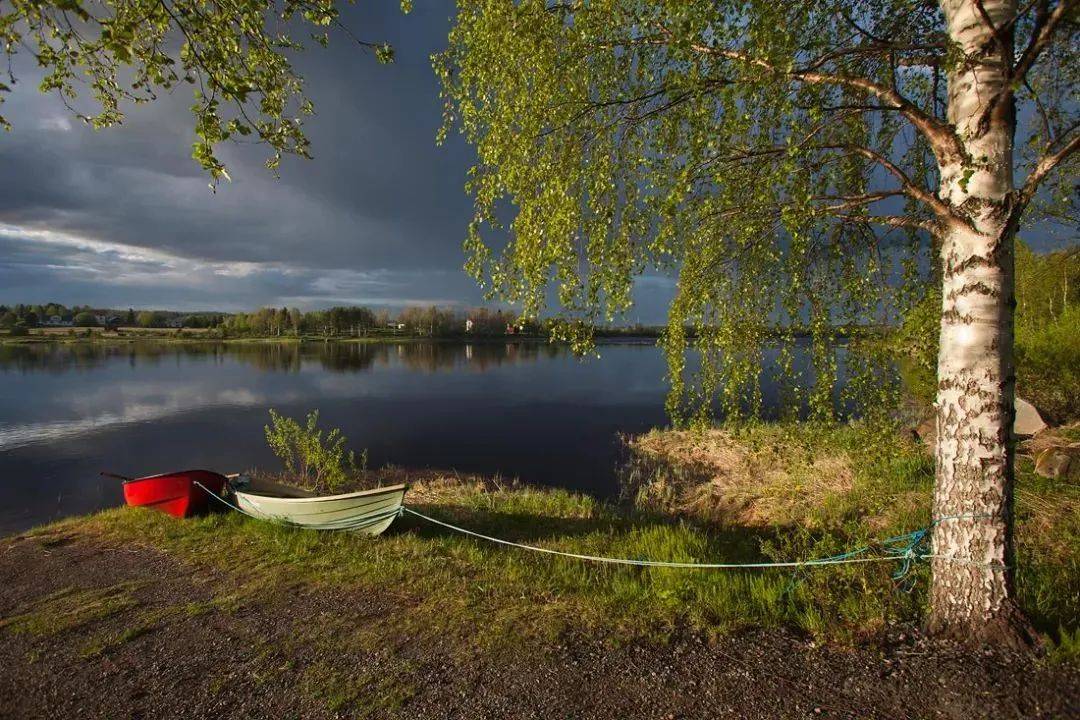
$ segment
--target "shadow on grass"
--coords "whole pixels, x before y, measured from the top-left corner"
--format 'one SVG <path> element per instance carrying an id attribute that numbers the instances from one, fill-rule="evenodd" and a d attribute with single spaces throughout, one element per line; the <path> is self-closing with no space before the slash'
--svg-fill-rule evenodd
<path id="1" fill-rule="evenodd" d="M 777 533 L 757 528 L 705 526 L 669 517 L 619 512 L 610 508 L 598 517 L 561 517 L 541 514 L 502 511 L 494 508 L 473 508 L 456 505 L 412 504 L 417 511 L 436 519 L 479 533 L 511 542 L 543 546 L 571 539 L 604 540 L 614 543 L 635 538 L 671 538 L 676 546 L 682 544 L 704 545 L 711 562 L 757 562 L 770 560 L 761 551 L 763 542 L 776 539 Z M 427 540 L 445 537 L 463 538 L 467 536 L 406 513 L 393 524 L 386 534 L 393 535 L 410 533 Z M 493 548 L 500 545 L 478 538 L 471 539 Z M 638 557 L 633 559 L 674 560 L 668 557 Z"/>

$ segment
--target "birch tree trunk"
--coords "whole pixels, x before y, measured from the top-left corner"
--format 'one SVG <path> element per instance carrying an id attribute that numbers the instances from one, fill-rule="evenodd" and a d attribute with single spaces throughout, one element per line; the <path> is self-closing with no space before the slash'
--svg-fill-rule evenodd
<path id="1" fill-rule="evenodd" d="M 959 638 L 1012 643 L 1028 640 L 1026 627 L 1013 602 L 1013 444 L 1014 390 L 1013 343 L 1015 229 L 1008 220 L 1014 196 L 1012 162 L 1015 111 L 1012 101 L 991 106 L 992 98 L 1005 87 L 1012 58 L 1012 31 L 994 33 L 989 23 L 1001 28 L 1015 13 L 1015 0 L 984 0 L 981 10 L 975 0 L 942 0 L 950 37 L 967 56 L 948 76 L 948 121 L 955 127 L 965 152 L 963 157 L 939 158 L 941 174 L 939 195 L 960 217 L 942 230 L 940 240 L 943 298 L 938 365 L 936 475 L 933 510 L 938 522 L 932 533 L 933 553 L 929 627 L 934 632 Z"/>

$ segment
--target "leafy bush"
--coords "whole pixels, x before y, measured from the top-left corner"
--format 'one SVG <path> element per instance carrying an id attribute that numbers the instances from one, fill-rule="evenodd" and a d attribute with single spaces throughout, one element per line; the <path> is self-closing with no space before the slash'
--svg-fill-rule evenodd
<path id="1" fill-rule="evenodd" d="M 1058 319 L 1069 307 L 1077 304 L 1076 288 L 1080 286 L 1080 246 L 1043 254 L 1036 253 L 1019 240 L 1016 246 L 1016 325 L 1022 329 L 1037 329 Z"/>
<path id="2" fill-rule="evenodd" d="M 264 428 L 269 446 L 282 461 L 288 473 L 294 477 L 295 481 L 317 492 L 335 491 L 346 485 L 353 474 L 366 468 L 366 450 L 362 452 L 358 465 L 354 452 L 346 450 L 347 440 L 338 429 L 332 429 L 324 436 L 324 431 L 318 428 L 319 413 L 316 409 L 307 415 L 305 425 L 301 426 L 296 420 L 282 416 L 271 408 L 271 424 Z"/>
<path id="3" fill-rule="evenodd" d="M 1016 319 L 1016 363 L 1018 392 L 1038 407 L 1047 419 L 1055 424 L 1080 419 L 1080 334 L 1075 329 L 1080 326 L 1080 304 L 1076 289 L 1080 283 L 1080 249 L 1074 248 L 1040 255 L 1034 253 L 1022 243 L 1018 243 L 1016 265 L 1016 296 L 1018 301 Z"/>

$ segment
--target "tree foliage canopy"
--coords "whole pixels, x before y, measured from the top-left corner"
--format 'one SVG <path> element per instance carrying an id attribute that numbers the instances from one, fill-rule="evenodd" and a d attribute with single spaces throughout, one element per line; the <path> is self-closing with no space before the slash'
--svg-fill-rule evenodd
<path id="1" fill-rule="evenodd" d="M 292 66 L 291 57 L 308 43 L 326 46 L 330 31 L 339 28 L 364 48 L 372 49 L 380 62 L 392 62 L 393 52 L 389 45 L 359 39 L 342 24 L 337 0 L 12 0 L 0 9 L 0 40 L 9 59 L 20 49 L 31 54 L 46 72 L 39 88 L 44 92 L 56 92 L 77 116 L 97 128 L 111 127 L 124 121 L 123 103 L 144 104 L 186 83 L 194 87 L 195 140 L 192 155 L 215 180 L 229 176 L 214 147 L 230 138 L 250 138 L 266 144 L 272 152 L 266 166 L 276 169 L 284 153 L 308 157 L 310 144 L 304 132 L 303 119 L 315 111 L 312 102 L 305 97 L 303 79 Z M 81 93 L 89 93 L 97 108 L 88 114 L 72 106 Z M 8 83 L 0 82 L 0 103 L 16 82 L 9 63 Z M 9 124 L 0 114 L 0 127 Z M 401 7 L 407 11 L 411 4 L 406 0 Z"/>
<path id="2" fill-rule="evenodd" d="M 790 4 L 764 0 L 615 0 L 554 2 L 550 0 L 462 0 L 447 52 L 435 59 L 446 99 L 445 131 L 458 126 L 479 153 L 469 184 L 477 209 L 466 240 L 470 272 L 495 293 L 524 305 L 525 315 L 536 315 L 554 299 L 582 328 L 630 309 L 634 278 L 651 272 L 676 276 L 666 340 L 676 412 L 688 402 L 703 411 L 717 393 L 729 412 L 757 404 L 763 340 L 772 327 L 811 326 L 821 348 L 835 325 L 878 317 L 907 296 L 901 291 L 928 268 L 929 236 L 963 217 L 936 193 L 940 165 L 959 159 L 969 181 L 981 159 L 967 158 L 947 111 L 946 75 L 963 64 L 976 62 L 950 41 L 938 3 L 915 0 L 814 0 Z M 1016 193 L 1014 211 L 1022 213 L 1053 166 L 1075 162 L 1078 70 L 1076 2 L 1035 2 L 996 23 L 1017 37 L 1010 87 L 995 100 L 1007 111 L 1018 101 L 1027 126 L 1021 139 L 1027 182 Z M 684 386 L 686 327 L 694 327 L 704 359 L 696 382 Z M 815 353 L 819 378 L 830 375 L 831 353 Z M 1074 200 L 1073 173 L 1065 171 L 1057 191 Z M 492 241 L 505 218 L 512 217 L 505 248 Z M 820 382 L 812 393 L 824 407 L 832 389 Z"/>

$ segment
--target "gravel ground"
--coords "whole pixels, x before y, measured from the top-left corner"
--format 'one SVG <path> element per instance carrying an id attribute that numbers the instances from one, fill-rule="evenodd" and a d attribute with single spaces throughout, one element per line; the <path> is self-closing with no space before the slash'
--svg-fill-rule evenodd
<path id="1" fill-rule="evenodd" d="M 1024 718 L 1080 718 L 1080 668 L 1050 663 L 1026 656 L 977 653 L 927 641 L 908 628 L 886 644 L 859 648 L 822 647 L 782 631 L 740 633 L 711 642 L 696 638 L 659 642 L 567 637 L 548 645 L 508 642 L 496 650 L 471 646 L 467 627 L 456 637 L 422 638 L 422 633 L 401 632 L 399 619 L 409 612 L 388 593 L 276 587 L 245 594 L 242 580 L 203 568 L 192 568 L 145 546 L 121 547 L 78 534 L 62 537 L 0 539 L 0 651 L 0 718 L 566 718 Z M 71 626 L 70 615 L 54 612 L 55 626 L 28 632 L 17 618 L 38 615 L 67 587 L 88 591 L 121 587 L 124 606 Z"/>

